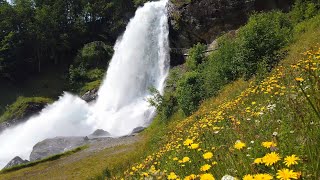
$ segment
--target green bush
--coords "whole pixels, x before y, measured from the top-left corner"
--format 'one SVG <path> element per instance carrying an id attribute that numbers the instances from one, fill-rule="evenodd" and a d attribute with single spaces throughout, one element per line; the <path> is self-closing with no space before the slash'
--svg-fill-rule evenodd
<path id="1" fill-rule="evenodd" d="M 100 84 L 101 86 L 102 81 L 101 78 L 100 80 L 96 80 L 91 82 L 86 83 L 80 88 L 79 93 L 81 95 L 82 95 L 91 90 L 99 88 Z"/>
<path id="2" fill-rule="evenodd" d="M 306 20 L 297 24 L 294 28 L 294 34 L 295 38 L 299 38 L 300 35 L 308 31 L 309 30 L 313 30 L 319 27 L 320 27 L 320 15 L 316 15 L 316 16 L 308 20 Z"/>
<path id="3" fill-rule="evenodd" d="M 86 44 L 78 53 L 72 65 L 70 65 L 69 72 L 69 82 L 73 90 L 77 92 L 80 90 L 82 92 L 84 84 L 86 87 L 88 87 L 85 83 L 94 82 L 102 79 L 107 68 L 109 62 L 113 54 L 113 50 L 112 47 L 107 45 L 99 41 Z"/>
<path id="4" fill-rule="evenodd" d="M 290 13 L 291 16 L 294 23 L 298 23 L 304 20 L 309 19 L 313 17 L 319 13 L 320 8 L 320 4 L 319 0 L 296 0 L 293 9 Z"/>
<path id="5" fill-rule="evenodd" d="M 189 55 L 186 60 L 186 66 L 189 71 L 197 70 L 198 66 L 201 64 L 204 59 L 204 51 L 206 50 L 206 46 L 202 44 L 198 43 L 189 50 Z"/>
<path id="6" fill-rule="evenodd" d="M 158 114 L 162 120 L 168 120 L 177 110 L 177 100 L 175 96 L 172 92 L 167 92 L 163 97 L 158 90 L 152 87 L 149 90 L 152 95 L 152 97 L 148 99 L 149 104 L 157 109 Z"/>
<path id="7" fill-rule="evenodd" d="M 204 79 L 204 85 L 206 92 L 206 97 L 210 97 L 217 94 L 217 93 L 223 85 L 240 77 L 244 67 L 242 62 L 238 55 L 240 50 L 238 49 L 239 45 L 238 40 L 228 34 L 227 34 L 218 39 L 218 45 L 219 49 L 213 52 L 209 55 L 208 60 L 204 62 L 201 66 L 202 70 L 201 71 L 202 76 Z"/>
<path id="8" fill-rule="evenodd" d="M 238 37 L 240 42 L 239 56 L 244 66 L 244 75 L 247 80 L 254 75 L 257 70 L 257 66 L 261 61 L 266 60 L 268 65 L 271 66 L 275 65 L 278 61 L 277 56 L 277 52 L 283 47 L 291 40 L 292 32 L 291 33 L 292 26 L 290 21 L 288 17 L 284 14 L 280 12 L 275 11 L 273 12 L 256 14 L 250 17 L 249 21 L 244 27 L 240 28 Z"/>
<path id="9" fill-rule="evenodd" d="M 204 96 L 203 81 L 203 80 L 200 74 L 196 72 L 187 72 L 183 78 L 179 81 L 177 89 L 177 100 L 180 108 L 181 108 L 185 115 L 189 115 L 197 109 L 200 103 Z"/>
<path id="10" fill-rule="evenodd" d="M 96 41 L 84 45 L 84 46 L 78 53 L 75 59 L 74 65 L 77 66 L 82 66 L 87 69 L 96 68 L 106 68 L 113 54 L 113 50 L 111 46 L 109 46 L 104 43 L 100 41 Z"/>

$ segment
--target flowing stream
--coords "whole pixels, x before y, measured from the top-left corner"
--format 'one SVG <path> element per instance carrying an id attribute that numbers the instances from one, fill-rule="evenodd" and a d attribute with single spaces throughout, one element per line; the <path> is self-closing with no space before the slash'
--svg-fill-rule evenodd
<path id="1" fill-rule="evenodd" d="M 148 89 L 153 86 L 162 93 L 169 66 L 168 20 L 167 17 L 166 5 L 168 0 L 163 0 L 155 2 L 149 2 L 137 10 L 135 15 L 128 24 L 124 33 L 118 40 L 115 46 L 115 52 L 108 69 L 104 80 L 98 92 L 98 97 L 95 103 L 88 104 L 79 97 L 66 92 L 57 101 L 43 109 L 39 115 L 30 118 L 24 123 L 12 128 L 6 130 L 0 134 L 0 169 L 16 156 L 19 156 L 24 159 L 28 159 L 34 145 L 40 141 L 58 136 L 87 136 L 97 129 L 103 129 L 109 132 L 114 136 L 120 136 L 128 134 L 135 128 L 141 126 L 146 126 L 150 123 L 155 111 L 154 107 L 150 107 L 146 100 L 150 95 Z"/>

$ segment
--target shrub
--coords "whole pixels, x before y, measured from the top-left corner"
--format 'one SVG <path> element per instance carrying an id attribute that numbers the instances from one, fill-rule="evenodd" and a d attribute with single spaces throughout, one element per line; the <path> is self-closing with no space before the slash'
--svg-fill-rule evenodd
<path id="1" fill-rule="evenodd" d="M 218 39 L 218 43 L 219 49 L 215 51 L 209 55 L 208 60 L 203 63 L 201 73 L 204 79 L 204 84 L 206 92 L 206 97 L 210 97 L 217 94 L 217 93 L 223 85 L 238 78 L 243 70 L 243 65 L 238 55 L 239 50 L 238 49 L 238 43 L 235 38 L 229 37 L 231 36 L 227 34 Z"/>
<path id="2" fill-rule="evenodd" d="M 108 64 L 113 54 L 113 50 L 111 46 L 106 45 L 106 44 L 100 41 L 96 41 L 84 45 L 84 46 L 78 53 L 75 59 L 75 63 L 73 63 L 77 66 L 82 66 L 87 69 L 94 68 L 105 68 Z"/>
<path id="3" fill-rule="evenodd" d="M 320 27 L 320 15 L 318 15 L 308 20 L 306 20 L 297 24 L 294 28 L 294 34 L 295 38 L 299 38 L 300 35 L 308 31 L 309 30 L 313 30 L 319 27 Z"/>
<path id="4" fill-rule="evenodd" d="M 313 17 L 319 13 L 320 6 L 318 0 L 296 0 L 293 9 L 290 13 L 291 16 L 294 23 L 298 23 L 304 20 L 309 19 Z"/>
<path id="5" fill-rule="evenodd" d="M 113 48 L 99 41 L 90 43 L 86 44 L 78 53 L 72 65 L 70 65 L 69 72 L 69 82 L 72 87 L 73 91 L 78 91 L 83 85 L 89 82 L 94 82 L 103 78 L 105 72 L 113 53 Z"/>
<path id="6" fill-rule="evenodd" d="M 244 27 L 240 28 L 239 35 L 240 47 L 239 56 L 242 60 L 244 67 L 244 75 L 247 80 L 256 73 L 258 63 L 266 59 L 267 59 L 267 64 L 270 66 L 274 65 L 278 60 L 276 57 L 278 51 L 288 43 L 291 39 L 291 31 L 292 27 L 288 17 L 284 14 L 280 12 L 274 11 L 275 12 L 256 14 L 250 17 L 249 21 Z"/>
<path id="7" fill-rule="evenodd" d="M 186 65 L 187 69 L 193 71 L 191 70 L 195 70 L 199 67 L 197 66 L 200 65 L 204 59 L 204 51 L 206 50 L 206 46 L 202 44 L 198 43 L 189 50 L 189 55 L 186 61 Z"/>
<path id="8" fill-rule="evenodd" d="M 187 72 L 183 78 L 179 81 L 177 89 L 177 99 L 179 106 L 183 111 L 185 115 L 189 115 L 197 109 L 200 103 L 204 96 L 203 81 L 203 80 L 199 73 L 195 72 Z"/>
<path id="9" fill-rule="evenodd" d="M 151 94 L 152 94 L 152 97 L 148 99 L 149 104 L 157 109 L 158 114 L 162 120 L 168 120 L 173 114 L 173 113 L 177 111 L 177 100 L 175 96 L 172 92 L 167 92 L 163 97 L 158 90 L 152 87 L 152 88 L 149 89 Z"/>

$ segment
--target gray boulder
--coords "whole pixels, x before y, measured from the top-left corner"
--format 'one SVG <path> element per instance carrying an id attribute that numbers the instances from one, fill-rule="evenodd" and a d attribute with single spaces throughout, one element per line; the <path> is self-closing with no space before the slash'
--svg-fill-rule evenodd
<path id="1" fill-rule="evenodd" d="M 98 89 L 91 89 L 93 90 L 87 91 L 84 95 L 83 94 L 81 98 L 85 101 L 87 102 L 91 102 L 95 100 L 96 100 L 96 99 L 98 96 Z"/>
<path id="2" fill-rule="evenodd" d="M 11 160 L 4 168 L 5 169 L 13 167 L 18 165 L 25 164 L 29 162 L 28 160 L 24 160 L 18 156 L 17 156 Z"/>
<path id="3" fill-rule="evenodd" d="M 134 128 L 131 134 L 136 134 L 141 132 L 145 130 L 145 127 L 137 127 L 135 128 Z"/>
<path id="4" fill-rule="evenodd" d="M 107 137 L 112 135 L 108 132 L 102 129 L 97 129 L 97 130 L 93 132 L 93 133 L 88 136 L 90 137 Z"/>
<path id="5" fill-rule="evenodd" d="M 71 150 L 89 143 L 84 137 L 56 137 L 51 139 L 47 139 L 36 144 L 33 148 L 33 150 L 30 155 L 30 161 L 34 161 L 42 159 L 53 155 L 62 153 Z"/>

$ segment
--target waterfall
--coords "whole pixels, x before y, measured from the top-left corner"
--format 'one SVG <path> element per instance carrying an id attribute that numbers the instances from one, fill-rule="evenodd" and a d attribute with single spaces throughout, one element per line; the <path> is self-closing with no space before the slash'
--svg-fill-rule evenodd
<path id="1" fill-rule="evenodd" d="M 14 156 L 19 156 L 24 159 L 28 159 L 34 145 L 38 142 L 48 138 L 52 138 L 58 136 L 84 136 L 88 135 L 97 129 L 103 129 L 109 132 L 114 136 L 119 136 L 128 134 L 135 128 L 139 126 L 147 126 L 150 122 L 154 114 L 155 109 L 147 104 L 146 99 L 151 96 L 147 88 L 154 87 L 162 93 L 169 66 L 169 61 L 168 24 L 166 8 L 167 0 L 163 0 L 156 2 L 149 2 L 137 10 L 134 17 L 129 22 L 124 33 L 118 40 L 114 48 L 115 52 L 108 69 L 104 80 L 98 92 L 98 97 L 95 103 L 88 104 L 80 98 L 74 95 L 65 92 L 57 101 L 43 109 L 39 115 L 30 118 L 24 123 L 12 128 L 6 130 L 0 134 L 0 168 L 4 167 Z"/>

